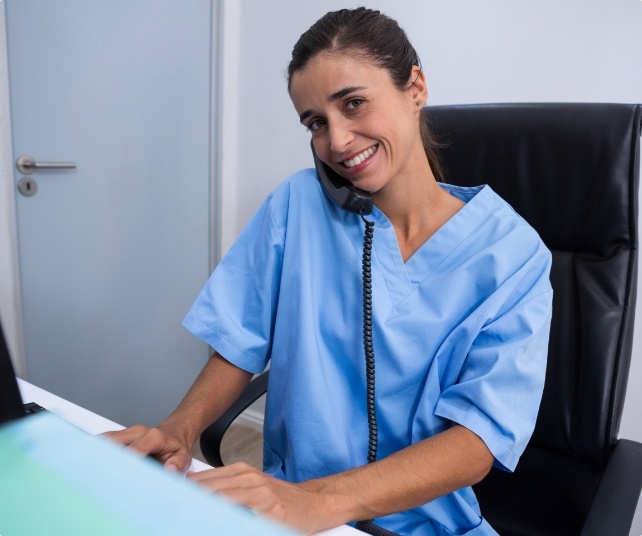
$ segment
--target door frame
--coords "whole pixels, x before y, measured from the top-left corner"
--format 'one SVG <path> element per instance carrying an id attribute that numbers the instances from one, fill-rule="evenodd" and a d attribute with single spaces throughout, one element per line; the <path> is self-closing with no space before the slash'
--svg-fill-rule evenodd
<path id="1" fill-rule="evenodd" d="M 14 174 L 8 64 L 7 33 L 5 3 L 0 1 L 0 314 L 3 330 L 17 375 L 27 381 L 24 336 L 16 204 L 16 179 Z M 220 232 L 221 226 L 221 134 L 222 100 L 223 6 L 224 0 L 211 0 L 211 25 L 210 56 L 212 62 L 210 88 L 210 140 L 209 237 L 210 272 L 215 267 L 221 256 Z"/>
<path id="2" fill-rule="evenodd" d="M 20 271 L 18 249 L 15 188 L 15 178 L 13 170 L 13 154 L 10 106 L 5 6 L 4 2 L 0 2 L 0 314 L 3 329 L 17 376 L 24 377 L 26 373 L 26 364 L 23 333 Z"/>

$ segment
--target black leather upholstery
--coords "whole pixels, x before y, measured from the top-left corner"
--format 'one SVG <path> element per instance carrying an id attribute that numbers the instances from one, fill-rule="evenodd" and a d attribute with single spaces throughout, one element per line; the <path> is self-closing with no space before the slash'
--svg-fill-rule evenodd
<path id="1" fill-rule="evenodd" d="M 636 105 L 604 104 L 509 104 L 495 105 L 433 107 L 425 112 L 436 136 L 447 146 L 442 149 L 445 182 L 463 185 L 487 183 L 514 207 L 538 232 L 553 254 L 551 279 L 554 290 L 553 313 L 546 384 L 536 428 L 528 448 L 513 475 L 494 470 L 476 490 L 484 513 L 502 535 L 521 534 L 572 535 L 581 531 L 605 469 L 616 446 L 630 365 L 637 278 L 637 216 L 641 107 Z M 638 453 L 638 472 L 642 476 L 642 459 Z M 618 534 L 610 528 L 602 534 Z"/>
<path id="2" fill-rule="evenodd" d="M 493 470 L 476 489 L 483 513 L 502 536 L 569 535 L 627 535 L 642 484 L 642 444 L 617 439 L 630 366 L 637 277 L 637 237 L 639 158 L 642 109 L 639 105 L 609 104 L 499 104 L 431 107 L 423 115 L 441 142 L 445 182 L 462 185 L 488 184 L 514 207 L 538 232 L 553 254 L 551 279 L 554 290 L 553 316 L 545 391 L 534 435 L 514 474 Z M 221 438 L 206 432 L 200 446 L 218 451 Z M 244 403 L 222 418 L 230 423 Z"/>

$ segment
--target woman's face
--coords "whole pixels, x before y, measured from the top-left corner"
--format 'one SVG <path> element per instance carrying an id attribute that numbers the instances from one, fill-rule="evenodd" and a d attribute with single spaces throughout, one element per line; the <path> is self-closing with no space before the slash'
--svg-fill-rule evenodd
<path id="1" fill-rule="evenodd" d="M 414 68 L 408 83 L 408 89 L 400 90 L 393 83 L 387 70 L 374 65 L 357 55 L 321 53 L 311 59 L 304 68 L 292 75 L 290 86 L 290 96 L 302 124 L 311 131 L 314 147 L 321 160 L 360 189 L 373 193 L 378 192 L 399 178 L 417 171 L 417 166 L 426 162 L 419 129 L 419 114 L 427 96 L 424 78 L 418 67 Z"/>

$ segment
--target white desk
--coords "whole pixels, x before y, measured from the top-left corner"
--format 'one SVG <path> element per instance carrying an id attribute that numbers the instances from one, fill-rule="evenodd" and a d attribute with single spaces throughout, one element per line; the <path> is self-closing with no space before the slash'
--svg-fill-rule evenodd
<path id="1" fill-rule="evenodd" d="M 124 427 L 53 394 L 23 380 L 17 379 L 24 402 L 35 402 L 55 414 L 82 429 L 92 434 L 99 434 L 104 432 L 123 429 Z M 356 536 L 365 534 L 348 526 L 343 526 L 320 532 L 317 536 Z M 211 466 L 193 458 L 191 470 L 200 471 L 211 468 Z"/>

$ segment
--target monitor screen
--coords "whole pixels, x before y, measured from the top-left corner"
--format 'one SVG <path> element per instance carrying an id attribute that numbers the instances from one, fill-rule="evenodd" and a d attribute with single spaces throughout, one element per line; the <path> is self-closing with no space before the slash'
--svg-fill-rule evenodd
<path id="1" fill-rule="evenodd" d="M 23 405 L 14 370 L 4 335 L 1 322 L 0 325 L 0 424 L 12 420 L 25 416 L 25 411 Z"/>

